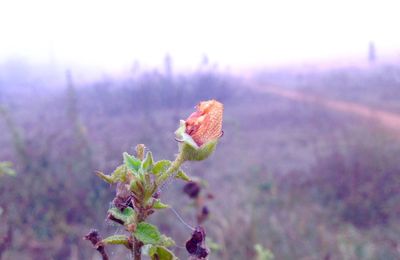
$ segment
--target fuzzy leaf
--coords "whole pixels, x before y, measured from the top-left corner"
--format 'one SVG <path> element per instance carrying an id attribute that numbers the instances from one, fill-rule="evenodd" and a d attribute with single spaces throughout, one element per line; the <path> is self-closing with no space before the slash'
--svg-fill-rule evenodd
<path id="1" fill-rule="evenodd" d="M 125 182 L 127 178 L 127 169 L 125 165 L 120 165 L 122 166 L 117 167 L 111 175 L 112 179 L 113 177 L 114 182 Z"/>
<path id="2" fill-rule="evenodd" d="M 171 247 L 175 245 L 175 241 L 171 238 L 165 235 L 163 235 L 162 234 L 161 239 L 160 245 L 166 247 Z"/>
<path id="3" fill-rule="evenodd" d="M 162 209 L 169 208 L 170 206 L 161 202 L 160 200 L 155 200 L 154 205 L 153 203 L 153 208 L 156 209 Z"/>
<path id="4" fill-rule="evenodd" d="M 125 182 L 127 178 L 127 169 L 125 165 L 120 165 L 122 166 L 117 167 L 111 175 L 107 175 L 99 171 L 95 172 L 97 173 L 95 174 L 108 183 L 113 184 L 117 182 Z"/>
<path id="5" fill-rule="evenodd" d="M 191 181 L 191 179 L 184 171 L 180 169 L 176 175 L 175 174 L 175 178 L 180 179 L 184 181 L 188 181 L 187 182 Z"/>
<path id="6" fill-rule="evenodd" d="M 114 179 L 110 176 L 103 173 L 99 171 L 98 172 L 97 170 L 96 175 L 102 179 L 106 182 L 110 184 L 113 184 L 114 183 Z"/>
<path id="7" fill-rule="evenodd" d="M 110 236 L 102 240 L 101 243 L 104 245 L 110 245 L 108 244 L 117 245 L 123 245 L 129 248 L 129 238 L 127 236 L 123 235 L 112 235 L 114 236 Z"/>
<path id="8" fill-rule="evenodd" d="M 161 240 L 161 235 L 157 227 L 148 223 L 144 222 L 142 222 L 137 225 L 136 230 L 133 235 L 139 240 L 145 244 L 159 244 Z"/>
<path id="9" fill-rule="evenodd" d="M 143 171 L 146 171 L 151 170 L 151 167 L 152 169 L 154 163 L 152 154 L 149 150 L 149 152 L 147 152 L 146 156 L 141 165 L 141 169 L 142 167 Z"/>
<path id="10" fill-rule="evenodd" d="M 130 224 L 134 222 L 136 218 L 136 212 L 130 207 L 125 208 L 122 212 L 118 209 L 118 208 L 114 207 L 108 210 L 109 215 L 110 214 L 115 218 L 121 220 L 126 225 Z"/>
<path id="11" fill-rule="evenodd" d="M 137 173 L 141 165 L 141 161 L 134 156 L 129 154 L 125 152 L 123 153 L 124 163 L 128 168 L 129 169 L 135 173 Z"/>
<path id="12" fill-rule="evenodd" d="M 171 251 L 166 248 L 162 246 L 154 246 L 150 248 L 149 253 L 150 256 L 152 260 L 173 260 L 178 259 Z"/>
<path id="13" fill-rule="evenodd" d="M 159 175 L 165 172 L 170 166 L 172 162 L 168 160 L 163 160 L 156 162 L 152 170 L 152 173 L 156 175 Z"/>

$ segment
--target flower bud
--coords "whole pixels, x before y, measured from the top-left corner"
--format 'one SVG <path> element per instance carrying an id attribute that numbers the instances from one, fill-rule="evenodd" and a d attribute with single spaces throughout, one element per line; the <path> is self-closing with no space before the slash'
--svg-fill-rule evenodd
<path id="1" fill-rule="evenodd" d="M 185 161 L 198 161 L 206 159 L 215 149 L 219 138 L 222 136 L 223 105 L 219 102 L 214 100 L 200 102 L 196 107 L 196 111 L 189 116 L 186 121 L 181 120 L 179 129 L 175 132 L 177 140 L 181 142 L 181 152 Z"/>
<path id="2" fill-rule="evenodd" d="M 218 139 L 222 134 L 223 104 L 215 100 L 210 100 L 201 102 L 196 106 L 196 111 L 189 116 L 185 122 L 186 126 L 186 133 L 192 137 L 192 138 L 199 147 L 208 142 Z"/>

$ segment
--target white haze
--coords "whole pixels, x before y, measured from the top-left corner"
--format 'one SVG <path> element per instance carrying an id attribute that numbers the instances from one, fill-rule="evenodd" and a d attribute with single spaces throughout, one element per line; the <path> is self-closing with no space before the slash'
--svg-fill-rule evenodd
<path id="1" fill-rule="evenodd" d="M 17 57 L 31 61 L 66 67 L 77 66 L 108 71 L 117 71 L 131 66 L 136 60 L 143 66 L 152 67 L 161 65 L 164 56 L 168 53 L 173 58 L 174 66 L 180 69 L 195 68 L 206 54 L 212 62 L 218 63 L 220 67 L 233 69 L 310 62 L 333 61 L 348 58 L 365 59 L 369 41 L 373 41 L 377 48 L 378 54 L 399 55 L 400 37 L 399 31 L 400 19 L 400 2 L 379 0 L 373 1 L 338 0 L 334 1 L 311 0 L 301 1 L 276 0 L 264 1 L 218 1 L 214 0 L 190 1 L 186 0 L 150 1 L 100 1 L 67 0 L 67 1 L 46 0 L 31 1 L 12 0 L 0 2 L 0 63 L 13 57 Z"/>

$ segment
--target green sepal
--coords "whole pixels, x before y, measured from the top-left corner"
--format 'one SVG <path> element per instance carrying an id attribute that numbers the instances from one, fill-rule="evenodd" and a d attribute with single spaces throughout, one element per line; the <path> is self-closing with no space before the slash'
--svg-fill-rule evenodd
<path id="1" fill-rule="evenodd" d="M 145 222 L 140 222 L 137 226 L 135 232 L 132 234 L 134 235 L 136 239 L 140 240 L 144 244 L 151 244 L 156 245 L 160 243 L 161 241 L 161 234 L 156 226 L 153 225 Z"/>
<path id="2" fill-rule="evenodd" d="M 214 151 L 218 142 L 218 139 L 212 140 L 204 144 L 199 147 L 196 143 L 191 136 L 186 133 L 186 124 L 184 120 L 180 120 L 180 124 L 179 128 L 175 132 L 176 137 L 180 144 L 180 151 L 185 161 L 200 161 L 205 159 L 209 157 Z"/>
<path id="3" fill-rule="evenodd" d="M 131 155 L 127 154 L 129 153 L 124 152 L 123 155 L 124 163 L 126 167 L 130 170 L 135 173 L 138 173 L 139 170 L 141 165 L 141 160 L 137 159 L 135 156 Z"/>
<path id="4" fill-rule="evenodd" d="M 184 171 L 180 169 L 176 175 L 175 176 L 176 179 L 180 179 L 187 182 L 191 181 L 191 179 Z"/>
<path id="5" fill-rule="evenodd" d="M 108 214 L 110 214 L 115 218 L 123 222 L 125 226 L 133 223 L 136 222 L 136 213 L 133 208 L 129 207 L 126 208 L 122 211 L 115 207 L 113 207 L 108 210 Z"/>
<path id="6" fill-rule="evenodd" d="M 184 120 L 180 120 L 180 124 L 179 128 L 175 131 L 175 135 L 177 140 L 183 143 L 187 143 L 193 146 L 198 148 L 198 146 L 191 136 L 186 133 L 186 123 Z"/>
<path id="7" fill-rule="evenodd" d="M 218 141 L 218 139 L 216 139 L 208 142 L 199 147 L 196 144 L 195 146 L 190 143 L 186 142 L 182 142 L 180 145 L 181 152 L 184 160 L 187 161 L 199 161 L 204 160 L 210 156 L 214 151 L 216 148 Z"/>
<path id="8" fill-rule="evenodd" d="M 162 203 L 160 200 L 156 199 L 155 200 L 153 206 L 154 209 L 163 209 L 171 207 L 167 204 Z"/>
<path id="9" fill-rule="evenodd" d="M 156 162 L 153 167 L 152 172 L 155 175 L 160 175 L 165 172 L 169 168 L 172 163 L 171 161 L 167 160 L 162 160 L 157 162 Z"/>
<path id="10" fill-rule="evenodd" d="M 143 160 L 141 164 L 141 168 L 144 172 L 149 171 L 152 169 L 154 162 L 152 153 L 149 150 L 149 153 L 148 151 L 144 160 Z"/>
<path id="11" fill-rule="evenodd" d="M 112 235 L 114 236 L 110 236 L 100 241 L 101 244 L 104 245 L 123 245 L 129 249 L 130 249 L 132 245 L 130 244 L 129 239 L 127 236 L 123 235 Z"/>
<path id="12" fill-rule="evenodd" d="M 165 247 L 161 246 L 152 246 L 149 251 L 149 254 L 152 260 L 174 260 L 178 259 L 173 253 L 173 252 L 169 250 Z"/>

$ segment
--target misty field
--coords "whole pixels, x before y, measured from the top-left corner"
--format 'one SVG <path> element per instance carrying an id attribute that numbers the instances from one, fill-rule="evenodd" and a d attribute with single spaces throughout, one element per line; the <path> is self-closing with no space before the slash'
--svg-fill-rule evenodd
<path id="1" fill-rule="evenodd" d="M 379 64 L 366 68 L 350 68 L 309 72 L 284 70 L 259 72 L 253 81 L 245 80 L 239 75 L 223 74 L 209 68 L 186 74 L 175 74 L 168 70 L 143 72 L 127 78 L 105 78 L 89 84 L 77 84 L 72 73 L 66 73 L 65 82 L 57 88 L 41 88 L 38 82 L 21 82 L 14 84 L 9 80 L 0 80 L 0 161 L 11 161 L 14 165 L 16 176 L 0 176 L 0 259 L 99 259 L 99 255 L 83 237 L 91 228 L 97 228 L 103 236 L 115 233 L 116 226 L 105 218 L 116 188 L 103 182 L 94 174 L 98 170 L 109 173 L 120 164 L 123 152 L 133 152 L 136 145 L 143 142 L 152 151 L 155 158 L 171 157 L 176 151 L 175 131 L 181 119 L 185 119 L 200 100 L 216 99 L 225 104 L 224 134 L 210 160 L 189 165 L 184 168 L 190 176 L 197 176 L 207 181 L 205 192 L 213 195 L 207 202 L 210 214 L 205 224 L 212 259 L 258 259 L 254 246 L 258 244 L 271 251 L 276 259 L 400 259 L 400 132 L 393 131 L 370 119 L 349 113 L 335 111 L 318 104 L 306 103 L 267 93 L 252 86 L 254 82 L 364 105 L 400 115 L 400 66 Z M 162 214 L 149 218 L 167 235 L 175 238 L 177 245 L 173 250 L 182 259 L 188 258 L 184 245 L 191 233 L 168 208 Z M 182 191 L 184 182 L 174 181 L 163 189 L 162 197 L 191 225 L 195 225 L 195 213 L 187 196 Z M 129 255 L 115 245 L 107 248 L 112 259 L 129 259 Z"/>

